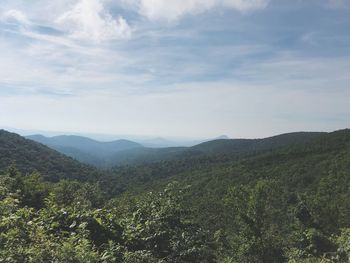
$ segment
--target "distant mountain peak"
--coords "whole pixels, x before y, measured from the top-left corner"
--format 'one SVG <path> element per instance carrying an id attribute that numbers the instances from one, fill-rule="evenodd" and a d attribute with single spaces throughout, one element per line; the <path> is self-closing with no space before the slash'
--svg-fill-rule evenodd
<path id="1" fill-rule="evenodd" d="M 222 135 L 216 138 L 214 139 L 229 139 L 231 138 L 226 135 Z"/>

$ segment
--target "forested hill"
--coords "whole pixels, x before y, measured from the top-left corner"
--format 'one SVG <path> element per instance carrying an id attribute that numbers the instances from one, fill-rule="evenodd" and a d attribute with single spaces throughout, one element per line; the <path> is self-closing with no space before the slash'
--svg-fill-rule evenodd
<path id="1" fill-rule="evenodd" d="M 190 158 L 220 156 L 233 156 L 237 157 L 242 156 L 246 156 L 258 154 L 263 152 L 275 150 L 282 147 L 307 143 L 313 139 L 326 134 L 321 132 L 294 132 L 261 139 L 220 139 L 206 142 L 190 147 L 151 148 L 146 147 L 121 151 L 114 155 L 109 162 L 109 166 L 116 166 L 128 164 L 152 163 L 162 161 L 173 161 Z"/>
<path id="2" fill-rule="evenodd" d="M 221 139 L 202 143 L 191 148 L 193 150 L 202 152 L 208 155 L 229 154 L 244 155 L 248 154 L 250 155 L 270 150 L 274 150 L 282 147 L 292 145 L 296 145 L 306 143 L 322 135 L 324 135 L 327 133 L 317 132 L 296 132 L 292 133 L 288 133 L 266 138 L 260 139 Z"/>
<path id="3" fill-rule="evenodd" d="M 14 133 L 11 133 L 4 130 L 0 130 L 0 171 L 3 172 L 7 170 L 14 162 L 18 170 L 25 174 L 32 173 L 34 170 L 40 172 L 44 177 L 50 180 L 56 180 L 64 178 L 84 180 L 96 177 L 98 172 L 95 168 L 82 164 L 77 161 L 43 145 L 22 137 Z"/>
<path id="4" fill-rule="evenodd" d="M 296 262 L 334 262 L 341 263 L 350 262 L 350 129 L 322 134 L 305 143 L 291 145 L 254 155 L 237 158 L 223 158 L 191 159 L 176 161 L 162 162 L 115 170 L 115 178 L 119 185 L 125 185 L 129 192 L 126 196 L 164 189 L 168 183 L 176 181 L 186 190 L 185 206 L 191 210 L 196 223 L 207 229 L 222 242 L 222 262 Z M 228 257 L 233 261 L 223 261 Z"/>
<path id="5" fill-rule="evenodd" d="M 340 151 L 346 149 L 350 142 L 350 129 L 336 131 L 331 133 L 289 133 L 263 139 L 249 140 L 251 139 L 231 140 L 216 140 L 200 144 L 191 148 L 198 150 L 191 152 L 187 152 L 181 149 L 182 153 L 173 154 L 171 159 L 166 154 L 160 162 L 139 163 L 134 165 L 116 166 L 108 176 L 107 183 L 107 187 L 116 188 L 111 192 L 118 193 L 126 189 L 131 188 L 148 186 L 151 188 L 163 181 L 167 182 L 170 180 L 189 180 L 196 175 L 198 180 L 205 180 L 210 178 L 202 179 L 208 175 L 213 176 L 240 166 L 244 162 L 267 159 L 272 163 L 272 167 L 283 160 L 287 160 L 291 163 L 291 167 L 299 167 L 300 158 L 312 159 L 314 155 L 323 155 L 325 159 L 329 159 Z M 246 166 L 252 168 L 256 166 L 260 161 L 254 162 Z M 261 173 L 258 169 L 255 173 Z M 226 179 L 231 177 L 226 175 Z M 261 164 L 266 163 L 263 160 Z M 317 166 L 317 163 L 312 166 Z M 231 175 L 229 171 L 227 174 Z"/>

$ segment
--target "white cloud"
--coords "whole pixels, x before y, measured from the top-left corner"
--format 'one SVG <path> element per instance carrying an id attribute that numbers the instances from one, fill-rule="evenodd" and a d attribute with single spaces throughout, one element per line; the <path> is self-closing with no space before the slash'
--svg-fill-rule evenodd
<path id="1" fill-rule="evenodd" d="M 185 15 L 191 14 L 195 14 L 207 11 L 214 8 L 220 7 L 231 8 L 238 11 L 243 12 L 251 10 L 263 8 L 267 6 L 269 0 L 185 0 L 187 1 L 179 0 L 123 0 L 124 3 L 129 4 L 132 8 L 136 9 L 139 13 L 148 18 L 152 20 L 166 20 L 170 21 L 175 20 Z"/>
<path id="2" fill-rule="evenodd" d="M 75 39 L 92 40 L 99 42 L 106 40 L 130 38 L 131 30 L 126 20 L 120 16 L 116 19 L 113 18 L 111 14 L 107 11 L 99 0 L 80 0 L 72 9 L 66 12 L 56 19 L 56 23 L 69 33 L 70 36 Z"/>
<path id="3" fill-rule="evenodd" d="M 1 16 L 1 20 L 10 23 L 14 23 L 24 25 L 29 25 L 30 23 L 30 22 L 27 17 L 23 12 L 18 10 L 13 9 L 8 11 L 7 11 Z"/>
<path id="4" fill-rule="evenodd" d="M 126 74 L 118 73 L 133 60 L 129 57 L 125 57 L 122 53 L 114 49 L 109 41 L 123 39 L 130 36 L 131 30 L 125 20 L 121 17 L 112 17 L 110 10 L 103 0 L 69 0 L 70 4 L 65 0 L 53 1 L 45 5 L 42 0 L 32 0 L 33 7 L 26 2 L 14 0 L 5 7 L 0 6 L 0 52 L 1 56 L 0 63 L 0 93 L 5 94 L 17 94 L 22 92 L 26 94 L 71 94 L 75 95 L 93 88 L 108 89 L 117 83 L 121 86 L 132 86 L 135 82 L 135 78 Z M 138 77 L 136 81 L 143 81 L 149 77 L 144 75 Z M 2 30 L 8 30 L 8 35 L 2 34 Z M 6 27 L 10 24 L 16 25 L 16 27 Z M 64 1 L 65 5 L 57 4 Z"/>
<path id="5" fill-rule="evenodd" d="M 38 129 L 79 131 L 86 130 L 105 133 L 128 133 L 190 135 L 216 136 L 220 134 L 254 136 L 303 129 L 333 129 L 348 125 L 350 89 L 348 90 L 350 63 L 344 44 L 349 42 L 340 31 L 328 32 L 322 25 L 302 30 L 302 45 L 310 46 L 310 42 L 318 43 L 312 51 L 301 49 L 289 54 L 290 46 L 272 44 L 289 33 L 291 21 L 283 20 L 278 28 L 286 27 L 286 32 L 280 35 L 271 23 L 265 24 L 246 23 L 249 17 L 237 15 L 232 21 L 227 12 L 213 24 L 211 16 L 201 17 L 199 23 L 185 23 L 180 26 L 162 27 L 160 23 L 149 23 L 144 20 L 163 21 L 173 21 L 185 16 L 222 8 L 239 12 L 246 12 L 265 7 L 269 0 L 55 0 L 0 0 L 0 123 L 4 125 Z M 135 11 L 146 19 L 139 19 L 125 9 L 125 17 L 133 20 L 133 37 L 128 41 L 111 41 L 130 37 L 131 30 L 124 18 L 118 17 L 121 1 L 128 2 Z M 316 4 L 325 7 L 328 1 L 336 6 L 348 0 L 323 0 Z M 342 58 L 329 56 L 338 47 L 345 51 Z M 213 37 L 214 32 L 223 33 L 226 29 L 228 40 L 220 35 Z M 336 27 L 340 29 L 342 21 L 335 18 Z M 326 57 L 315 48 L 327 50 Z M 335 43 L 334 48 L 328 49 L 326 43 Z M 285 49 L 288 54 L 278 52 Z"/>
<path id="6" fill-rule="evenodd" d="M 43 38 L 48 38 L 47 34 L 36 30 L 42 26 L 64 33 L 56 38 L 62 38 L 61 42 L 74 41 L 81 41 L 98 43 L 111 40 L 128 39 L 131 35 L 132 31 L 126 20 L 121 16 L 111 14 L 109 7 L 104 0 L 67 0 L 53 1 L 49 3 L 44 2 L 44 0 L 36 0 L 29 4 L 21 0 L 14 1 L 12 5 L 8 2 L 5 2 L 5 5 L 0 7 L 0 21 L 9 24 L 13 24 L 20 25 L 21 33 L 28 35 L 37 36 L 42 35 Z"/>

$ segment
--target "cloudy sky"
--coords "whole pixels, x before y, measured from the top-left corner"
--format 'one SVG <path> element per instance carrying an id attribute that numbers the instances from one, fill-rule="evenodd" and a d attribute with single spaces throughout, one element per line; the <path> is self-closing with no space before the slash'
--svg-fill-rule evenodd
<path id="1" fill-rule="evenodd" d="M 311 130 L 328 131 L 350 127 L 350 0 L 117 0 L 0 0 L 0 126 L 53 131 L 160 136 L 197 137 L 209 137 L 226 134 L 232 137 L 261 137 L 290 131 Z"/>

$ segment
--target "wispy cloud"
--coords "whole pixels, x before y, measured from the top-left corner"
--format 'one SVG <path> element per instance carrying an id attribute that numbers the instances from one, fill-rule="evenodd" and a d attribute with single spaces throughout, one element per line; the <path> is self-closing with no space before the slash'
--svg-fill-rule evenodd
<path id="1" fill-rule="evenodd" d="M 74 39 L 91 40 L 99 42 L 106 40 L 121 39 L 129 38 L 131 35 L 131 30 L 125 19 L 121 16 L 115 19 L 112 16 L 104 7 L 99 0 L 80 0 L 72 9 L 66 12 L 56 19 L 55 22 L 63 30 L 68 33 L 70 37 Z"/>
<path id="2" fill-rule="evenodd" d="M 7 23 L 11 23 L 23 25 L 25 26 L 30 25 L 30 22 L 26 16 L 23 12 L 18 10 L 12 9 L 13 10 L 9 10 L 3 13 L 0 18 L 1 20 Z"/>
<path id="3" fill-rule="evenodd" d="M 179 0 L 166 0 L 168 1 L 160 0 L 121 0 L 130 7 L 136 10 L 141 14 L 146 17 L 152 20 L 165 20 L 172 21 L 177 19 L 185 15 L 197 14 L 216 8 L 220 7 L 229 8 L 242 12 L 263 8 L 265 8 L 268 4 L 269 0 L 189 0 L 185 1 Z"/>
<path id="4" fill-rule="evenodd" d="M 221 134 L 245 136 L 264 135 L 297 129 L 334 129 L 347 126 L 345 115 L 350 114 L 348 103 L 350 97 L 349 90 L 350 50 L 348 2 L 331 0 L 290 1 L 246 0 L 116 0 L 2 0 L 0 12 L 0 124 L 27 128 L 82 131 L 158 134 L 215 136 Z M 322 116 L 326 116 L 327 123 L 322 122 Z"/>
<path id="5" fill-rule="evenodd" d="M 8 2 L 9 10 L 0 10 L 0 29 L 4 34 L 0 35 L 2 42 L 0 49 L 2 56 L 0 63 L 0 88 L 10 90 L 12 84 L 14 92 L 4 92 L 8 94 L 18 94 L 21 89 L 23 93 L 52 95 L 61 94 L 69 94 L 73 95 L 99 87 L 101 89 L 108 89 L 118 81 L 122 87 L 134 82 L 131 77 L 117 72 L 123 67 L 129 64 L 131 60 L 109 46 L 109 42 L 124 41 L 131 36 L 131 30 L 125 19 L 120 16 L 112 16 L 100 0 L 76 0 L 75 4 L 55 5 L 56 0 L 48 5 L 53 9 L 54 17 L 50 12 L 42 17 L 37 15 L 38 10 L 33 11 L 31 6 L 25 2 L 17 1 L 12 6 Z M 32 3 L 36 6 L 42 0 L 37 0 Z M 42 9 L 47 9 L 47 5 L 42 5 Z M 59 6 L 59 12 L 55 9 Z M 9 8 L 14 7 L 18 9 Z"/>
<path id="6" fill-rule="evenodd" d="M 75 40 L 80 41 L 95 42 L 99 43 L 105 41 L 123 39 L 128 39 L 131 35 L 131 29 L 126 20 L 122 16 L 114 17 L 107 11 L 101 1 L 97 0 L 79 0 L 74 6 L 67 5 L 67 10 L 62 10 L 63 13 L 58 15 L 57 17 L 47 17 L 45 21 L 41 21 L 39 17 L 35 17 L 31 20 L 25 12 L 20 10 L 14 9 L 9 10 L 0 15 L 1 20 L 6 23 L 14 23 L 26 28 L 25 33 L 33 31 L 33 26 L 44 26 L 58 32 L 62 32 L 62 37 L 66 37 Z M 38 35 L 41 34 L 45 37 L 45 32 L 34 32 Z"/>

